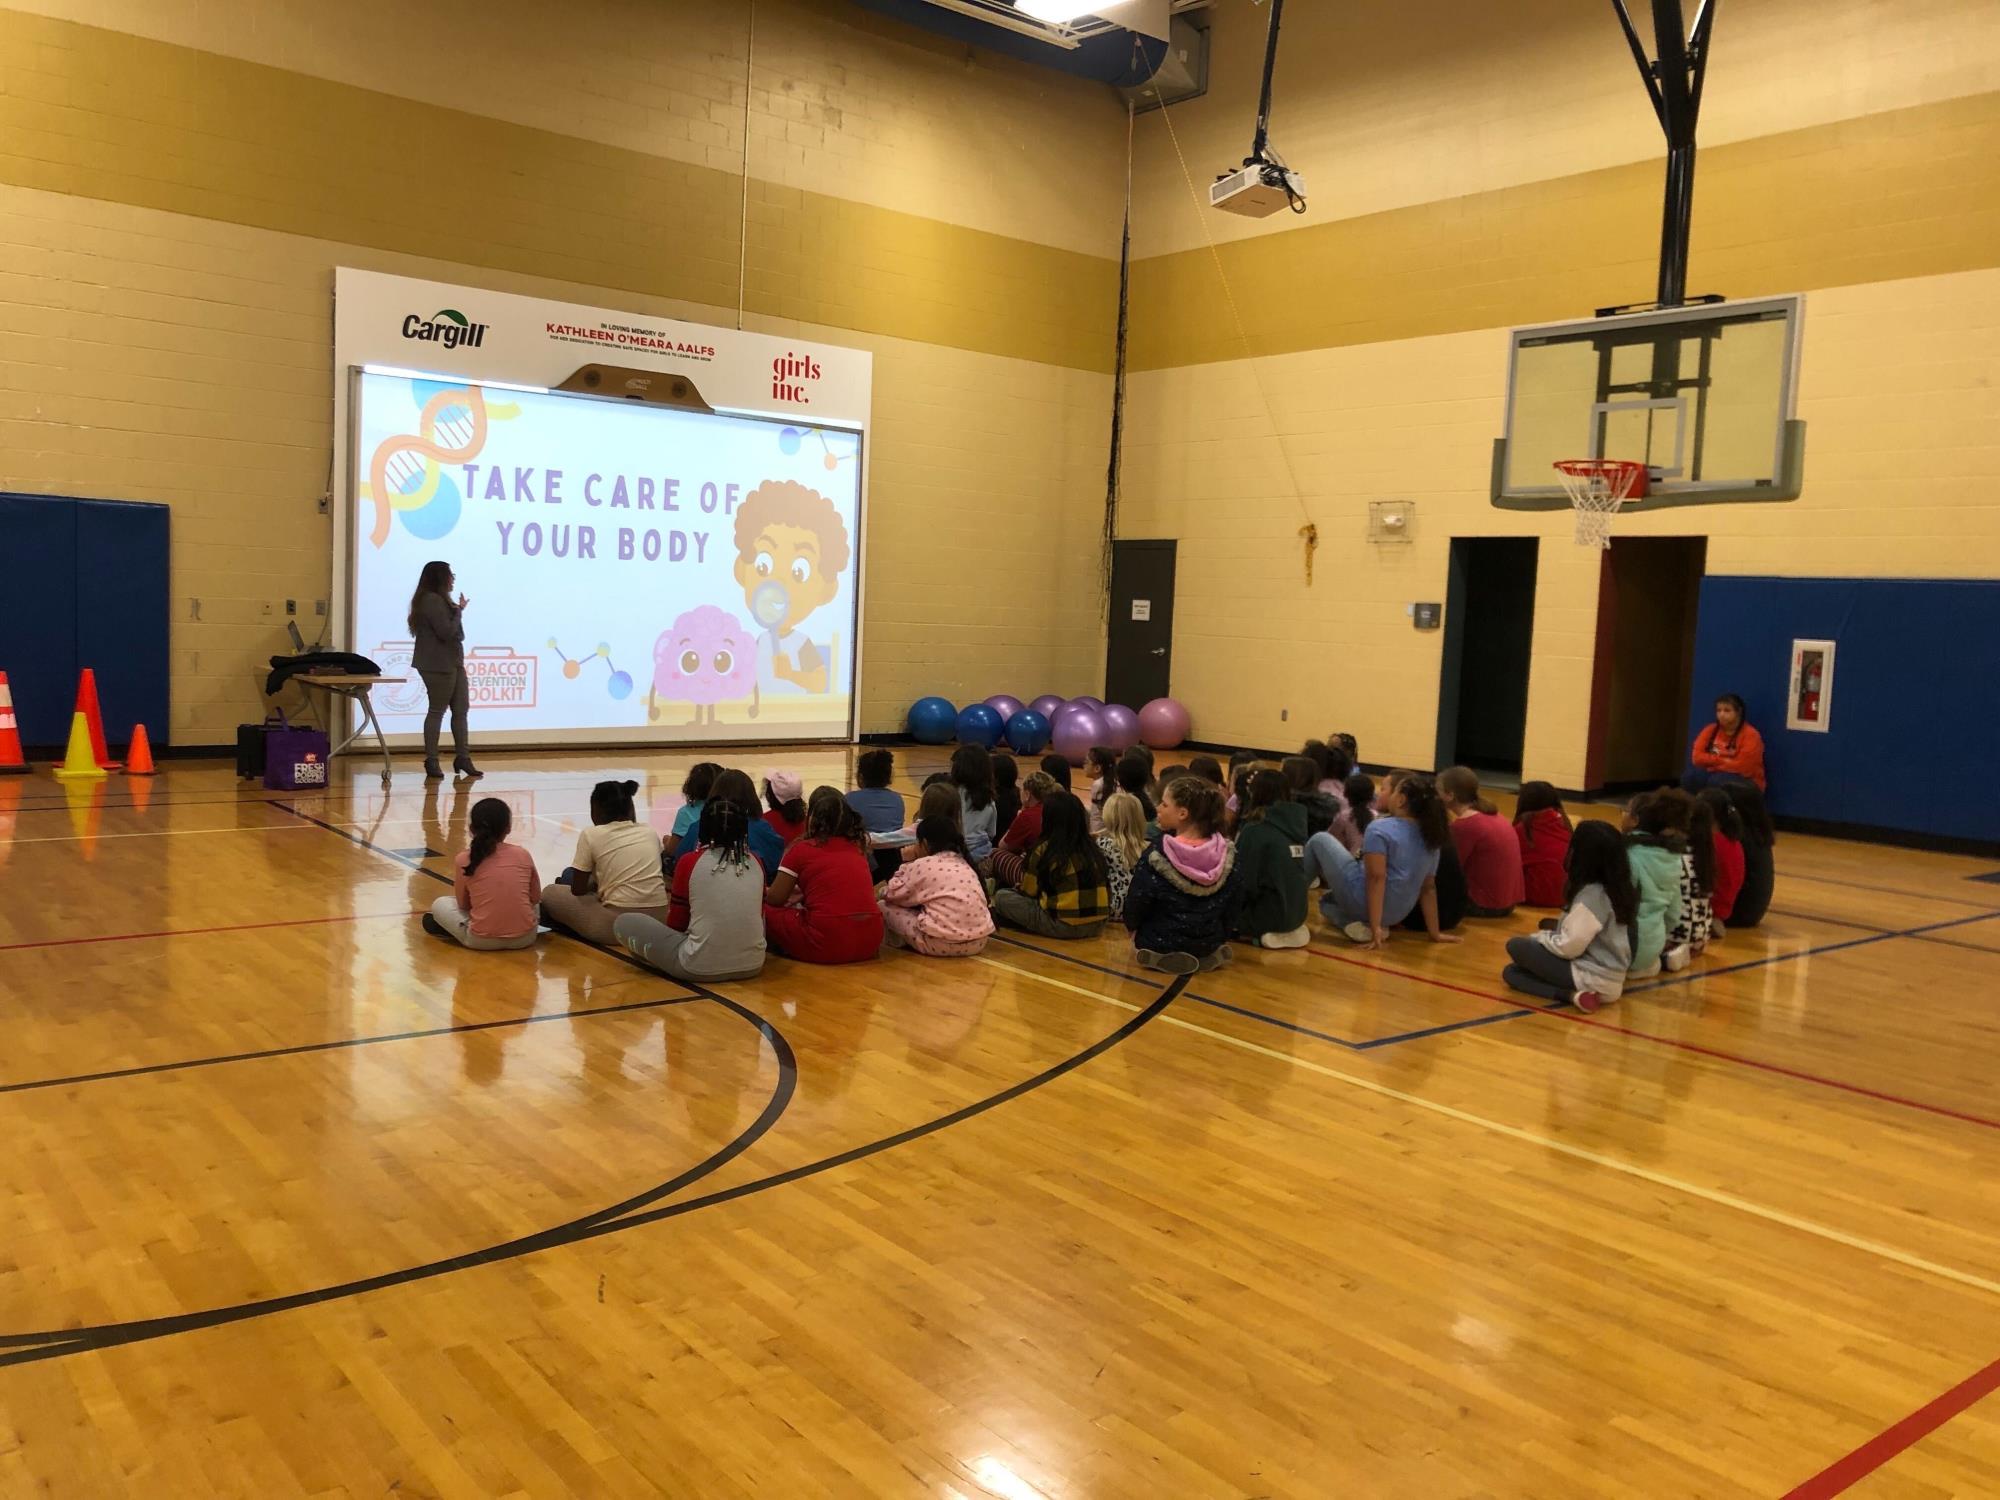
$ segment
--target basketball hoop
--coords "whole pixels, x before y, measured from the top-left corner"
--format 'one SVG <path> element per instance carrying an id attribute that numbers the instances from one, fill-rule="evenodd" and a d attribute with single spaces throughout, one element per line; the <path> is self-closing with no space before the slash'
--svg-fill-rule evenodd
<path id="1" fill-rule="evenodd" d="M 1612 518 L 1627 499 L 1643 498 L 1647 492 L 1647 466 L 1634 461 L 1586 460 L 1558 460 L 1554 465 L 1573 504 L 1575 515 L 1575 540 L 1578 546 L 1609 547 Z"/>

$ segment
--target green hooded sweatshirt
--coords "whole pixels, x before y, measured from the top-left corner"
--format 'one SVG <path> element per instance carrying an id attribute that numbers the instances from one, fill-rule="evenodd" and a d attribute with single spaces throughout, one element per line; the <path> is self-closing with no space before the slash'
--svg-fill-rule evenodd
<path id="1" fill-rule="evenodd" d="M 1257 818 L 1241 825 L 1236 842 L 1236 875 L 1243 892 L 1235 928 L 1246 937 L 1293 930 L 1306 923 L 1309 905 L 1302 856 L 1307 833 L 1306 809 L 1297 803 L 1288 801 L 1267 806 Z"/>
<path id="2" fill-rule="evenodd" d="M 1681 904 L 1681 854 L 1646 835 L 1632 835 L 1628 837 L 1628 861 L 1638 896 L 1638 918 L 1632 934 L 1631 972 L 1638 973 L 1654 967 L 1660 960 L 1668 934 L 1679 920 Z"/>

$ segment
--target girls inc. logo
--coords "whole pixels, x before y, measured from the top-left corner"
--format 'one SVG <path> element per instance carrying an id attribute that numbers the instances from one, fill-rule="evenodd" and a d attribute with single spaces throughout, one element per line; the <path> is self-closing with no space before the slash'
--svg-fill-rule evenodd
<path id="1" fill-rule="evenodd" d="M 800 404 L 809 404 L 808 383 L 821 379 L 821 368 L 817 361 L 794 353 L 788 353 L 773 360 L 772 398 Z"/>

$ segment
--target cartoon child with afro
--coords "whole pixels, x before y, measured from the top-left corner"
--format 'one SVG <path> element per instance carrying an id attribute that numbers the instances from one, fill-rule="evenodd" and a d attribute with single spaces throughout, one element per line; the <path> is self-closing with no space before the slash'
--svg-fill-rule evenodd
<path id="1" fill-rule="evenodd" d="M 801 692 L 819 694 L 829 692 L 829 661 L 800 627 L 813 612 L 835 598 L 839 575 L 849 563 L 850 545 L 845 524 L 831 500 L 795 481 L 763 482 L 744 499 L 734 515 L 734 537 L 737 553 L 733 574 L 743 590 L 750 615 L 761 632 L 756 643 L 757 682 L 766 693 Z"/>

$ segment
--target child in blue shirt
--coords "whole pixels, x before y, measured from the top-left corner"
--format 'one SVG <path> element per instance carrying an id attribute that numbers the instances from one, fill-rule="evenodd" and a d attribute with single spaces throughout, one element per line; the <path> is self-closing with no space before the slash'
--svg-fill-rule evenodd
<path id="1" fill-rule="evenodd" d="M 1304 861 L 1309 882 L 1316 877 L 1324 887 L 1321 914 L 1355 943 L 1378 949 L 1386 943 L 1389 931 L 1419 908 L 1433 942 L 1457 942 L 1458 936 L 1440 930 L 1435 883 L 1441 847 L 1450 838 L 1448 817 L 1433 782 L 1427 776 L 1403 775 L 1391 779 L 1381 815 L 1369 822 L 1358 860 L 1329 833 L 1314 833 L 1307 842 Z"/>

